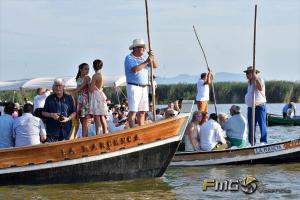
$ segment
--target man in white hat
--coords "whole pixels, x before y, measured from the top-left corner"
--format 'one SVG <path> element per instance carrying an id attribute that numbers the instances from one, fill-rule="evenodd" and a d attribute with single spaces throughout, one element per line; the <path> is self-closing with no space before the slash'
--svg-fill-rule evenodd
<path id="1" fill-rule="evenodd" d="M 153 67 L 156 68 L 157 66 L 153 53 L 149 51 L 149 55 L 147 59 L 144 56 L 145 48 L 146 50 L 144 39 L 135 39 L 132 44 L 128 49 L 133 51 L 125 57 L 125 72 L 127 84 L 127 91 L 129 112 L 128 116 L 129 126 L 134 127 L 136 115 L 137 117 L 137 121 L 138 125 L 143 125 L 145 118 L 145 112 L 149 110 L 148 93 L 148 87 L 149 83 L 148 78 L 148 72 L 151 62 L 153 63 Z"/>
<path id="2" fill-rule="evenodd" d="M 248 107 L 248 114 L 247 112 L 249 131 L 249 136 L 248 134 L 249 143 L 251 143 L 252 139 L 252 109 L 253 101 L 252 101 L 254 86 L 254 81 L 255 83 L 255 127 L 257 123 L 258 123 L 260 128 L 261 136 L 260 142 L 263 143 L 267 143 L 267 136 L 266 115 L 267 112 L 266 107 L 265 85 L 264 80 L 259 77 L 258 75 L 260 71 L 256 70 L 255 69 L 255 74 L 252 66 L 250 66 L 243 72 L 245 73 L 248 80 L 248 85 L 247 92 L 245 96 L 245 102 Z M 256 141 L 255 137 L 255 133 L 254 135 L 254 145 Z M 254 134 L 255 132 L 255 128 L 254 129 Z"/>

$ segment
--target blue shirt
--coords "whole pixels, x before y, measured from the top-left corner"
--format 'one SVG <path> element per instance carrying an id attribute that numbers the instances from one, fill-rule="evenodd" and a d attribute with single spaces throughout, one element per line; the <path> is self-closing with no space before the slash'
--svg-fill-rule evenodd
<path id="1" fill-rule="evenodd" d="M 132 83 L 146 85 L 149 83 L 148 80 L 148 72 L 149 66 L 148 66 L 137 72 L 133 72 L 132 69 L 134 67 L 144 62 L 145 62 L 146 59 L 143 56 L 139 57 L 135 57 L 132 53 L 127 56 L 126 55 L 124 66 L 125 64 L 125 74 L 127 83 Z"/>
<path id="2" fill-rule="evenodd" d="M 236 114 L 231 117 L 224 123 L 223 127 L 226 132 L 227 137 L 236 139 L 245 140 L 247 139 L 248 131 L 248 126 L 246 118 L 240 113 L 238 114 Z"/>
<path id="3" fill-rule="evenodd" d="M 14 121 L 11 115 L 5 114 L 4 114 L 0 116 L 0 148 L 14 147 L 13 146 L 13 121 Z"/>
<path id="4" fill-rule="evenodd" d="M 22 146 L 26 146 L 31 145 L 40 144 L 40 136 L 46 136 L 46 132 L 45 129 L 44 124 L 40 118 L 36 117 L 29 113 L 23 113 L 23 115 L 15 120 L 13 124 L 13 135 L 15 139 L 15 146 L 17 147 Z"/>
<path id="5" fill-rule="evenodd" d="M 64 93 L 63 97 L 59 98 L 55 94 L 51 94 L 51 95 L 47 97 L 43 110 L 43 112 L 54 113 L 62 114 L 66 117 L 69 117 L 75 110 L 74 102 L 71 96 L 67 94 Z M 52 119 L 54 118 L 47 118 L 46 121 L 46 127 L 47 135 L 59 137 L 62 133 L 64 139 L 68 139 L 72 126 L 72 122 L 70 121 L 63 123 L 62 123 L 57 120 Z"/>

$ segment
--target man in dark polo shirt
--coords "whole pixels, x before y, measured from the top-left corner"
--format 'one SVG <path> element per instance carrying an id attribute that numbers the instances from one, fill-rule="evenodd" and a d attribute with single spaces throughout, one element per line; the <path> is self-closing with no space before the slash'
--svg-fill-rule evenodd
<path id="1" fill-rule="evenodd" d="M 64 93 L 64 83 L 62 79 L 55 79 L 53 86 L 53 94 L 49 95 L 46 100 L 45 103 L 42 114 L 46 118 L 46 122 L 47 142 L 54 142 L 69 139 L 69 135 L 72 127 L 72 120 L 76 115 L 74 101 L 70 95 Z"/>

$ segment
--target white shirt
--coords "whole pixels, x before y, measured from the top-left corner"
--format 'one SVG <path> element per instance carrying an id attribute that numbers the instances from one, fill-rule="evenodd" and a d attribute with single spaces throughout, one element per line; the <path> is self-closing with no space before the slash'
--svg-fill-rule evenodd
<path id="1" fill-rule="evenodd" d="M 209 151 L 213 149 L 217 144 L 219 142 L 220 142 L 225 145 L 226 141 L 224 137 L 223 138 L 224 132 L 221 127 L 217 122 L 212 119 L 211 119 L 209 120 L 201 126 L 199 138 L 200 138 L 200 148 L 205 151 Z"/>
<path id="2" fill-rule="evenodd" d="M 36 110 L 38 108 L 43 108 L 45 103 L 46 98 L 50 95 L 50 91 L 46 91 L 43 95 L 36 95 L 34 98 L 34 110 Z"/>
<path id="3" fill-rule="evenodd" d="M 22 116 L 17 118 L 13 123 L 13 136 L 15 139 L 15 145 L 16 147 L 21 146 L 26 146 L 31 145 L 40 144 L 40 136 L 46 136 L 46 131 L 43 123 L 41 119 L 37 117 L 34 117 L 32 114 L 28 113 L 23 113 Z"/>
<path id="4" fill-rule="evenodd" d="M 259 78 L 257 78 L 261 81 L 262 85 L 262 91 L 259 91 L 256 87 L 255 92 L 255 104 L 256 106 L 261 104 L 266 103 L 265 88 L 265 84 L 263 80 Z M 250 81 L 248 81 L 248 85 L 247 92 L 245 96 L 245 102 L 248 107 L 252 107 L 252 99 L 253 95 L 254 85 L 252 82 L 250 85 Z"/>
<path id="5" fill-rule="evenodd" d="M 209 86 L 208 84 L 204 84 L 205 82 L 204 80 L 200 79 L 199 79 L 197 83 L 197 92 L 198 90 L 196 98 L 197 101 L 208 101 L 209 99 Z"/>
<path id="6" fill-rule="evenodd" d="M 234 115 L 227 120 L 224 124 L 223 127 L 226 132 L 226 134 L 229 138 L 233 138 L 243 140 L 243 139 L 245 140 L 247 139 L 248 127 L 246 118 L 240 113 L 241 114 L 238 114 Z"/>

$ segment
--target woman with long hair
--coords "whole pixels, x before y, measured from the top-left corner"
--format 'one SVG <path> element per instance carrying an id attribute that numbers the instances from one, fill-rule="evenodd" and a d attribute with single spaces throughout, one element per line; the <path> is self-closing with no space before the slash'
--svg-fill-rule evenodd
<path id="1" fill-rule="evenodd" d="M 81 63 L 78 68 L 78 72 L 76 78 L 77 87 L 75 91 L 77 94 L 77 115 L 79 118 L 82 125 L 82 136 L 87 138 L 88 134 L 88 127 L 89 107 L 89 90 L 91 79 L 88 74 L 89 72 L 89 65 L 86 63 Z"/>
<path id="2" fill-rule="evenodd" d="M 198 135 L 200 131 L 200 126 L 202 121 L 203 115 L 203 113 L 199 111 L 195 111 L 193 114 L 191 122 L 188 125 L 186 129 L 184 139 L 185 147 L 185 151 L 199 151 L 200 149 L 200 143 Z"/>

